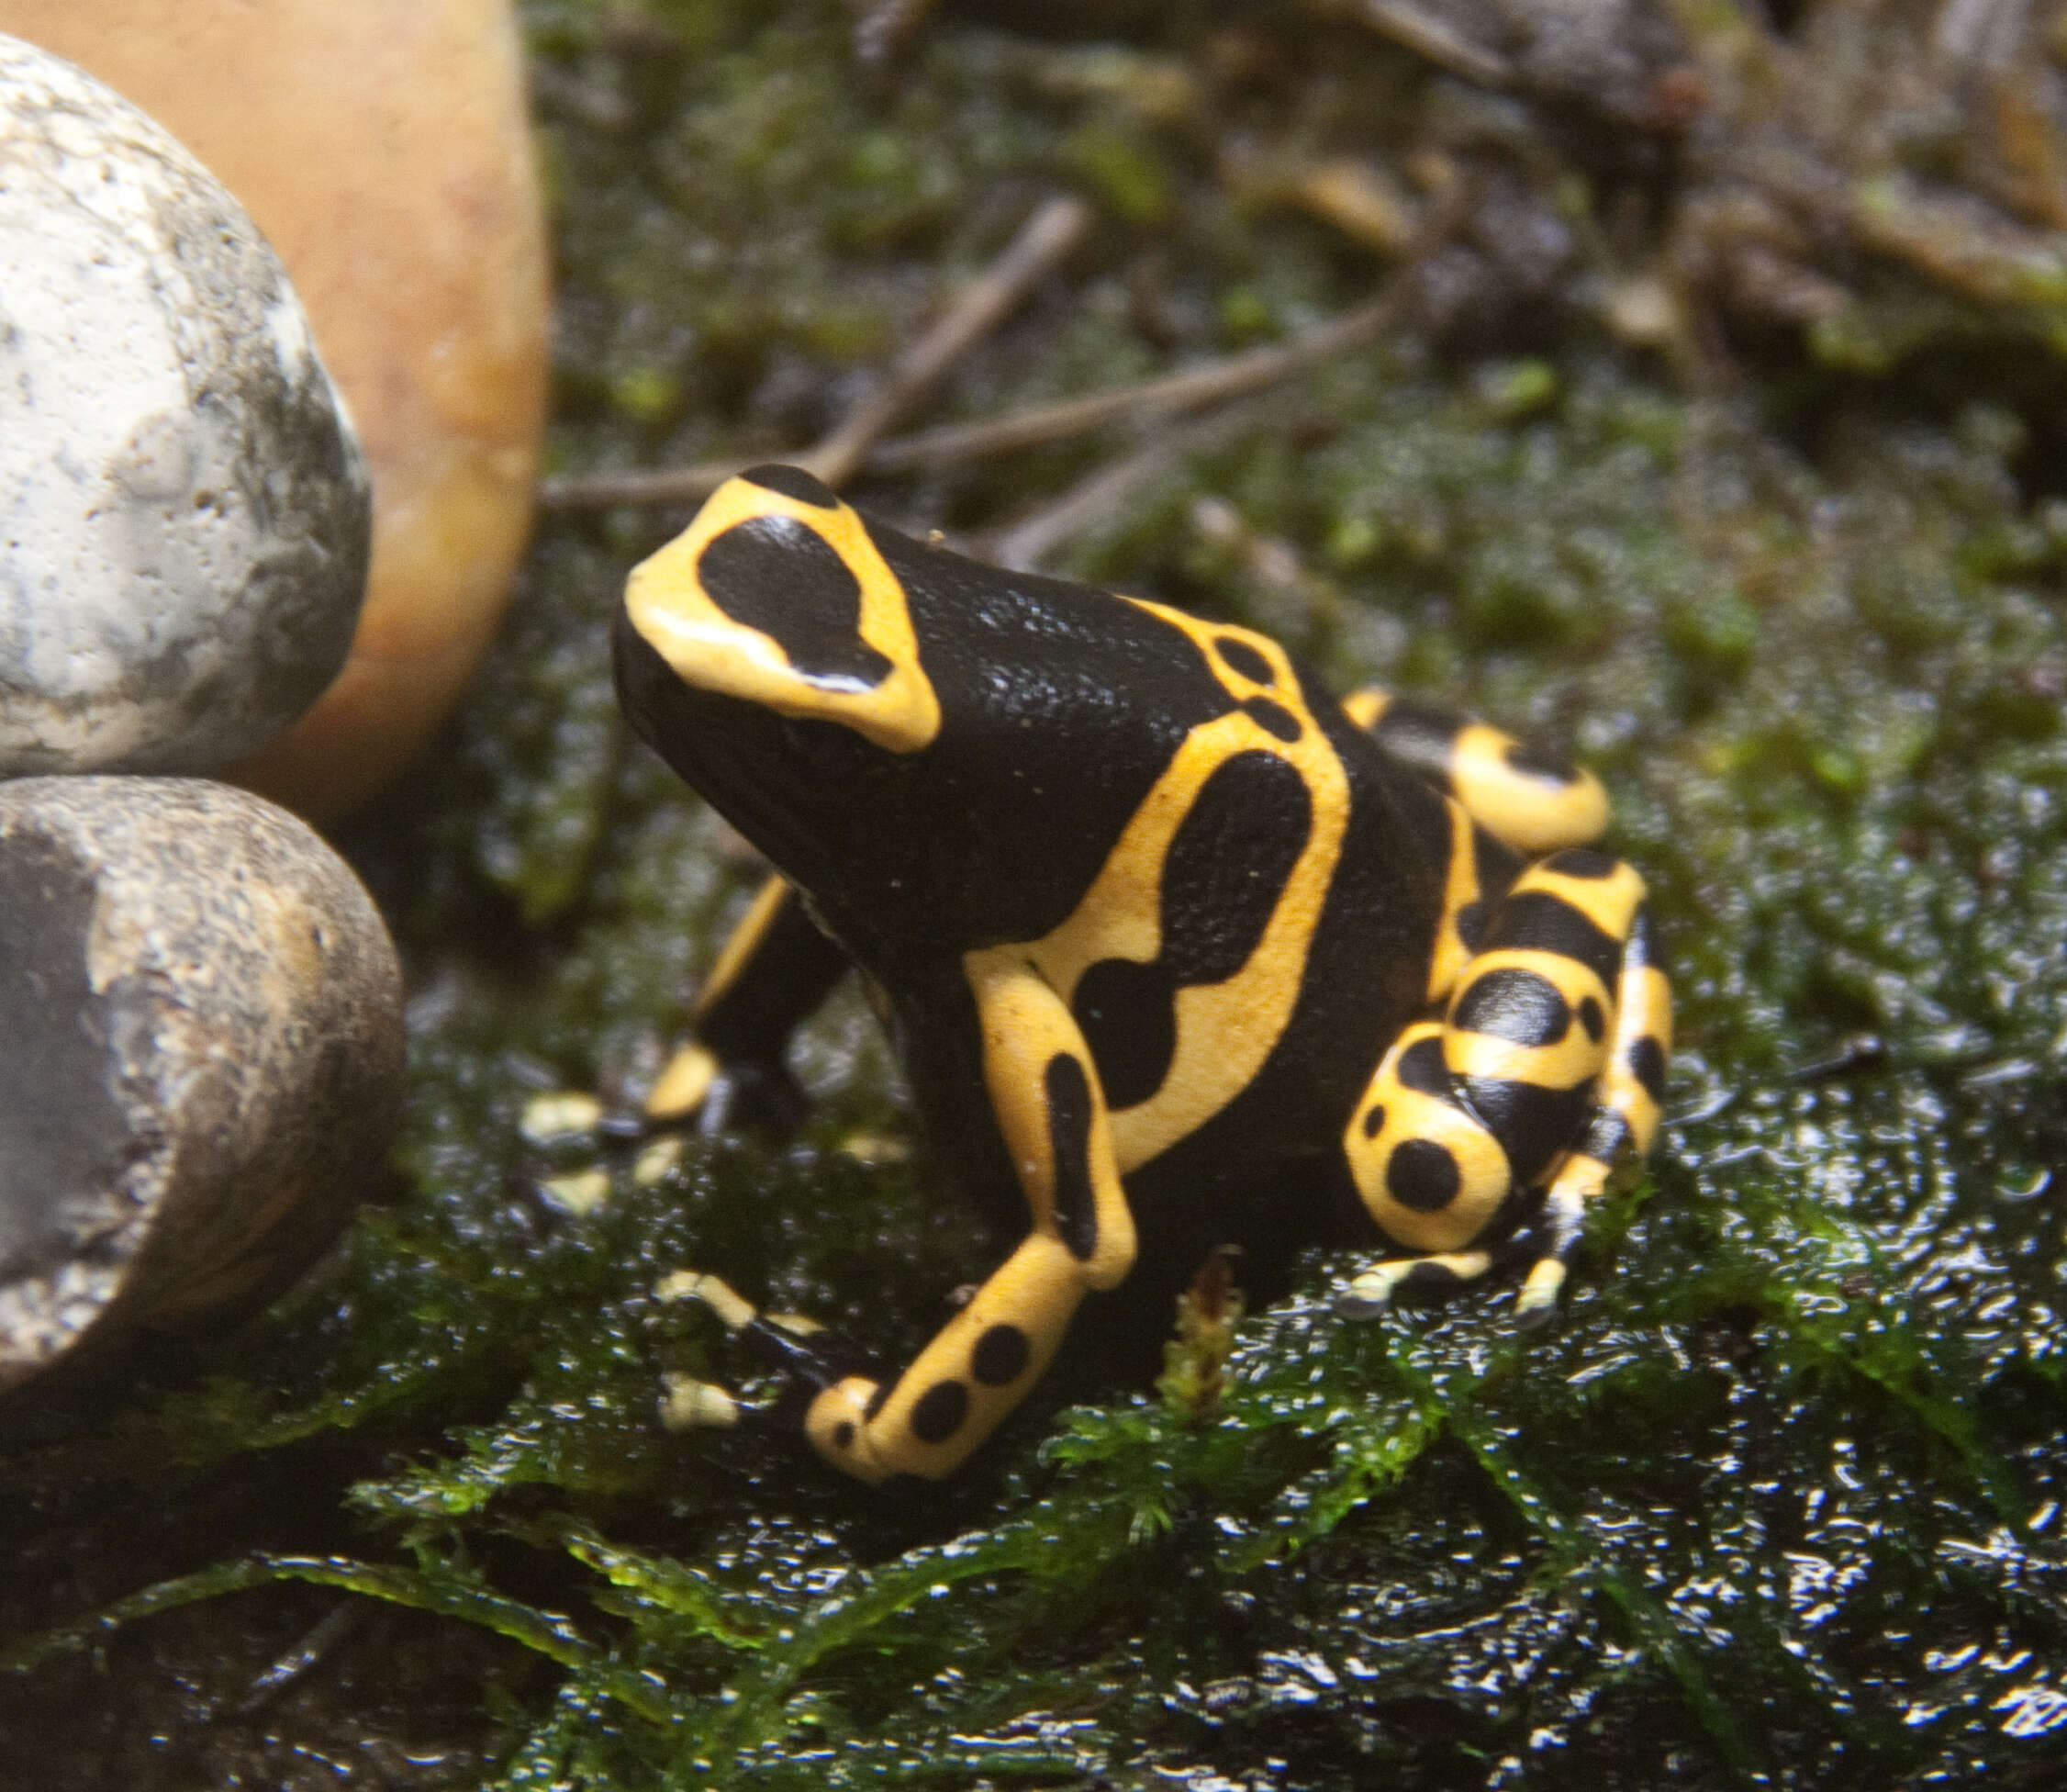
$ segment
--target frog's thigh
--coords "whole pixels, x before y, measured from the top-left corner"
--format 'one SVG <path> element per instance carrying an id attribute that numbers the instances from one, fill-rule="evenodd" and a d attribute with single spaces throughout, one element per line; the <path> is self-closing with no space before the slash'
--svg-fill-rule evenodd
<path id="1" fill-rule="evenodd" d="M 1609 812 L 1605 791 L 1592 775 L 1472 717 L 1367 687 L 1344 699 L 1343 710 L 1389 754 L 1456 799 L 1478 824 L 1517 851 L 1533 855 L 1592 841 L 1604 830 Z"/>
<path id="2" fill-rule="evenodd" d="M 1383 1261 L 1359 1273 L 1337 1305 L 1347 1317 L 1371 1317 L 1403 1286 L 1443 1286 L 1475 1278 L 1492 1266 L 1488 1253 L 1466 1249 L 1498 1211 L 1512 1184 L 1506 1157 L 1493 1133 L 1458 1097 L 1443 1059 L 1443 1023 L 1425 1022 L 1408 1027 L 1383 1057 L 1343 1137 L 1345 1155 L 1363 1204 L 1389 1238 L 1423 1255 Z"/>
<path id="3" fill-rule="evenodd" d="M 893 1383 L 850 1377 L 814 1398 L 805 1423 L 813 1444 L 833 1464 L 873 1483 L 901 1473 L 937 1478 L 952 1473 L 1017 1404 L 1055 1355 L 1085 1294 L 1116 1285 L 1133 1266 L 1135 1244 L 1133 1219 L 1120 1182 L 1107 1109 L 1096 1070 L 1075 1020 L 1052 988 L 1009 947 L 969 955 L 966 967 L 982 1031 L 986 1092 L 1032 1214 L 1031 1233 Z"/>
<path id="4" fill-rule="evenodd" d="M 1488 1254 L 1469 1249 L 1500 1213 L 1511 1189 L 1540 1186 L 1596 1141 L 1604 1146 L 1617 1118 L 1632 1134 L 1655 1126 L 1655 1110 L 1634 1067 L 1649 1057 L 1632 1025 L 1661 1053 L 1652 984 L 1644 979 L 1648 936 L 1640 930 L 1641 881 L 1626 865 L 1585 849 L 1570 849 L 1528 868 L 1489 914 L 1480 950 L 1462 968 L 1444 1021 L 1409 1026 L 1383 1058 L 1343 1138 L 1346 1157 L 1366 1206 L 1387 1234 L 1426 1255 L 1381 1264 L 1359 1277 L 1345 1301 L 1350 1311 L 1372 1312 L 1404 1282 L 1460 1279 L 1491 1267 Z M 1573 1181 L 1559 1202 L 1573 1208 L 1569 1225 L 1551 1227 L 1551 1241 L 1523 1293 L 1523 1311 L 1532 1315 L 1554 1298 L 1563 1259 L 1578 1231 Z M 1644 940 L 1635 974 L 1626 965 L 1625 942 Z"/>
<path id="5" fill-rule="evenodd" d="M 656 1081 L 646 1103 L 647 1118 L 662 1122 L 683 1119 L 697 1110 L 726 1067 L 743 1067 L 768 1078 L 784 1081 L 783 1059 L 791 1034 L 820 1004 L 849 966 L 844 952 L 812 923 L 796 889 L 779 875 L 769 876 L 712 965 L 691 1014 L 695 1041 L 677 1051 Z"/>

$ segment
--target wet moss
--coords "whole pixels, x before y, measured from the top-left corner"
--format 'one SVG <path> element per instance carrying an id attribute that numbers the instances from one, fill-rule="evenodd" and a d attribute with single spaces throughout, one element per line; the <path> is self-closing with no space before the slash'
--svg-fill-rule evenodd
<path id="1" fill-rule="evenodd" d="M 564 287 L 553 459 L 562 472 L 797 450 L 1048 191 L 1071 185 L 1099 208 L 1092 241 L 963 366 L 926 418 L 978 419 L 1284 335 L 1361 300 L 1391 254 L 1307 202 L 1300 169 L 1360 156 L 1412 202 L 1465 178 L 1480 207 L 1422 272 L 1418 308 L 1393 339 L 1256 399 L 1063 543 L 1059 567 L 1272 629 L 1328 669 L 1465 704 L 1577 750 L 1614 792 L 1617 846 L 1650 879 L 1679 996 L 1681 1038 L 1661 1152 L 1595 1216 L 1559 1326 L 1517 1336 L 1496 1288 L 1352 1326 L 1328 1305 L 1350 1264 L 1315 1255 L 1296 1297 L 1242 1319 L 1211 1400 L 1120 1388 L 1095 1405 L 1023 1414 L 963 1482 L 917 1504 L 870 1496 L 776 1438 L 660 1428 L 665 1372 L 776 1393 L 703 1311 L 655 1297 L 666 1271 L 691 1263 L 897 1358 L 923 1340 L 990 1249 L 912 1141 L 891 1064 L 857 999 L 834 1006 L 799 1055 L 820 1110 L 797 1142 L 688 1140 L 670 1167 L 607 1135 L 526 1142 L 526 1103 L 571 1086 L 624 1112 L 656 1070 L 697 969 L 756 878 L 738 845 L 625 735 L 609 694 L 605 623 L 625 568 L 681 520 L 625 510 L 547 521 L 507 633 L 433 764 L 354 841 L 410 957 L 415 1076 L 399 1200 L 368 1215 L 328 1271 L 253 1330 L 142 1394 L 38 1420 L 0 1465 L 25 1570 L 0 1589 L 0 1621 L 40 1666 L 0 1687 L 19 1784 L 301 1783 L 312 1750 L 347 1763 L 323 1783 L 657 1786 L 1732 1786 L 2049 1783 L 2067 1726 L 2063 1269 L 2067 1114 L 2067 533 L 2030 465 L 2048 386 L 1948 404 L 1935 386 L 1860 381 L 1853 311 L 1745 312 L 1744 267 L 1779 245 L 1805 281 L 1817 246 L 1702 207 L 1724 150 L 1641 113 L 1648 86 L 1691 57 L 1739 120 L 1764 104 L 1717 60 L 1753 26 L 1729 8 L 1645 17 L 1641 58 L 1607 74 L 1516 43 L 1512 89 L 1489 96 L 1346 21 L 1254 6 L 1147 9 L 1117 48 L 1051 8 L 1043 38 L 976 5 L 944 10 L 886 73 L 859 71 L 832 0 L 655 0 L 640 10 L 544 0 L 528 6 Z M 1113 431 L 865 480 L 855 495 L 896 521 L 981 538 L 1137 444 Z M 1882 186 L 1868 293 L 2026 352 L 2055 296 L 1943 277 Z M 1659 282 L 1698 245 L 1737 270 L 1716 331 L 1678 337 L 1696 280 L 1637 331 L 1630 283 Z M 404 1675 L 442 1646 L 491 1692 L 373 1700 L 384 1650 Z M 332 1611 L 392 1611 L 251 1706 L 252 1688 Z M 1794 35 L 1832 64 L 1867 53 L 1813 6 Z M 608 1199 L 569 1206 L 552 1179 L 600 1169 Z M 1938 179 L 1967 178 L 1981 150 L 1938 139 Z M 128 1752 L 77 1745 L 111 1718 Z"/>

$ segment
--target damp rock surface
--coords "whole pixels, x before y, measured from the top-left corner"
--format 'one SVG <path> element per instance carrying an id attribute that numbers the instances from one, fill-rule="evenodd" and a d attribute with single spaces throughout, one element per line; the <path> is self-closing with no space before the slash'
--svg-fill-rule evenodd
<path id="1" fill-rule="evenodd" d="M 363 594 L 370 538 L 370 496 L 364 463 L 282 264 L 237 201 L 177 140 L 111 89 L 49 52 L 3 36 L 0 42 L 0 773 L 94 770 L 208 772 L 261 745 L 313 703 L 345 660 Z"/>
<path id="2" fill-rule="evenodd" d="M 199 779 L 88 777 L 19 779 L 0 787 L 0 1395 L 74 1351 L 95 1355 L 144 1329 L 178 1329 L 237 1314 L 271 1296 L 326 1246 L 373 1184 L 393 1130 L 402 1085 L 400 983 L 394 950 L 376 910 L 349 868 L 302 823 L 249 793 Z"/>

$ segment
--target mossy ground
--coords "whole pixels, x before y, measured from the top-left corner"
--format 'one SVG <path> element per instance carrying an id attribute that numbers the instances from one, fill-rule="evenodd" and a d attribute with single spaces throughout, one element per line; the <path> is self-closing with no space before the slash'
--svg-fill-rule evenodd
<path id="1" fill-rule="evenodd" d="M 2045 434 L 2058 376 L 2029 294 L 1945 293 L 1896 256 L 1860 271 L 1850 334 L 1705 317 L 1682 286 L 1672 329 L 1631 330 L 1587 296 L 1641 276 L 1696 153 L 1603 106 L 1477 92 L 1353 25 L 1283 6 L 1053 8 L 1045 38 L 997 7 L 946 9 L 886 73 L 858 71 L 833 0 L 653 0 L 642 12 L 544 0 L 528 6 L 564 288 L 554 457 L 564 471 L 802 447 L 1047 192 L 1074 187 L 1098 207 L 1093 239 L 959 374 L 925 419 L 985 417 L 1290 334 L 1366 297 L 1386 260 L 1291 192 L 1333 157 L 1476 182 L 1474 225 L 1436 255 L 1418 325 L 1264 398 L 1063 546 L 1057 567 L 1269 628 L 1347 683 L 1377 678 L 1571 745 L 1611 785 L 1617 846 L 1649 879 L 1676 981 L 1681 1033 L 1662 1149 L 1595 1217 L 1558 1327 L 1518 1336 L 1498 1287 L 1352 1326 L 1328 1306 L 1347 1264 L 1315 1257 L 1302 1294 L 1242 1321 L 1217 1408 L 1139 1393 L 1023 1421 L 937 1503 L 886 1506 L 777 1440 L 658 1428 L 663 1369 L 749 1380 L 709 1316 L 652 1297 L 659 1275 L 690 1262 L 897 1355 L 927 1335 L 987 1246 L 928 1170 L 860 1003 L 836 1006 L 800 1056 L 821 1108 L 794 1146 L 694 1142 L 658 1181 L 594 1137 L 527 1145 L 518 1120 L 542 1088 L 636 1094 L 754 868 L 616 720 L 603 632 L 626 567 L 681 521 L 627 510 L 547 521 L 504 637 L 430 765 L 348 842 L 396 924 L 412 969 L 414 1087 L 397 1192 L 294 1300 L 162 1390 L 18 1442 L 0 1477 L 22 1570 L 0 1593 L 7 1630 L 82 1639 L 0 1688 L 12 1783 L 27 1787 L 348 1785 L 1524 1787 L 2051 1786 L 2067 1753 L 2067 521 Z M 1132 445 L 1113 433 L 856 487 L 888 518 L 980 537 Z M 1868 378 L 1837 351 L 1869 314 L 1931 354 Z M 579 1214 L 541 1196 L 543 1178 L 603 1165 L 610 1198 Z"/>

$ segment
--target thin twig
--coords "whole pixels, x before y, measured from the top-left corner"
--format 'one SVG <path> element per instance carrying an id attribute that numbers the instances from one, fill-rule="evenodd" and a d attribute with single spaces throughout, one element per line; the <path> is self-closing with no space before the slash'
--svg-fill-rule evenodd
<path id="1" fill-rule="evenodd" d="M 619 506 L 666 506 L 697 503 L 753 462 L 743 457 L 660 469 L 629 470 L 550 476 L 540 482 L 537 497 L 540 508 L 551 510 L 591 510 Z M 786 456 L 776 454 L 760 458 L 781 459 Z"/>
<path id="2" fill-rule="evenodd" d="M 1086 433 L 1111 420 L 1200 409 L 1267 386 L 1303 369 L 1376 339 L 1394 321 L 1399 301 L 1391 292 L 1358 309 L 1314 327 L 1287 342 L 1207 363 L 1186 370 L 1019 412 L 995 420 L 942 427 L 883 442 L 866 460 L 870 472 L 893 472 L 1014 450 Z"/>
<path id="3" fill-rule="evenodd" d="M 238 1719 L 251 1719 L 292 1684 L 323 1663 L 363 1620 L 369 1608 L 363 1600 L 344 1596 L 307 1632 L 296 1646 L 251 1683 L 244 1695 L 228 1712 Z"/>
<path id="4" fill-rule="evenodd" d="M 1195 425 L 1168 432 L 1107 463 L 1022 520 L 983 538 L 981 555 L 1015 569 L 1033 570 L 1061 543 L 1109 514 L 1137 490 L 1190 454 L 1210 447 L 1246 428 L 1257 407 L 1229 403 L 1380 337 L 1397 321 L 1413 292 L 1415 276 L 1427 255 L 1449 238 L 1468 214 L 1472 196 L 1462 183 L 1418 233 L 1415 249 L 1373 300 L 1351 313 L 1314 327 L 1286 343 L 1062 406 L 1056 406 L 992 426 L 999 437 L 1016 423 L 1009 441 L 980 441 L 965 430 L 952 450 L 959 457 L 1050 438 L 1026 432 L 1038 420 L 1100 404 L 1099 421 L 1132 411 L 1137 417 L 1217 405 Z M 950 431 L 926 431 L 937 442 Z"/>
<path id="5" fill-rule="evenodd" d="M 1276 395 L 1224 405 L 1163 432 L 1129 453 L 1107 461 L 1052 500 L 1002 530 L 989 533 L 970 544 L 976 556 L 1015 570 L 1034 571 L 1064 543 L 1095 526 L 1115 512 L 1142 487 L 1168 472 L 1190 455 L 1210 450 L 1252 428 L 1258 408 L 1275 401 Z"/>
<path id="6" fill-rule="evenodd" d="M 1458 75 L 1486 86 L 1503 87 L 1512 82 L 1514 70 L 1505 59 L 1458 33 L 1448 24 L 1404 0 L 1362 0 L 1354 11 L 1372 29 Z"/>
<path id="7" fill-rule="evenodd" d="M 1092 218 L 1089 206 L 1071 195 L 1045 202 L 986 272 L 960 294 L 945 314 L 895 364 L 886 384 L 807 455 L 802 464 L 835 487 L 849 479 L 887 429 L 978 342 L 993 330 L 1043 276 L 1080 241 Z"/>
<path id="8" fill-rule="evenodd" d="M 1460 186 L 1425 225 L 1394 275 L 1378 296 L 1361 308 L 1312 327 L 1290 340 L 1197 365 L 1190 369 L 1029 409 L 995 420 L 937 428 L 882 442 L 866 460 L 869 472 L 895 472 L 1015 450 L 1082 434 L 1122 417 L 1144 418 L 1202 409 L 1256 391 L 1376 340 L 1396 325 L 1413 288 L 1413 277 L 1426 256 L 1455 231 L 1469 207 L 1469 187 Z"/>
<path id="9" fill-rule="evenodd" d="M 1071 195 L 1045 202 L 982 274 L 961 291 L 940 319 L 894 364 L 884 384 L 797 462 L 836 488 L 852 476 L 886 430 L 922 398 L 949 369 L 1002 321 L 1034 286 L 1081 240 L 1092 218 L 1089 206 Z M 542 482 L 540 499 L 546 508 L 584 509 L 622 503 L 656 504 L 695 502 L 749 463 L 740 460 L 656 471 L 566 476 Z"/>

